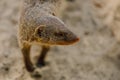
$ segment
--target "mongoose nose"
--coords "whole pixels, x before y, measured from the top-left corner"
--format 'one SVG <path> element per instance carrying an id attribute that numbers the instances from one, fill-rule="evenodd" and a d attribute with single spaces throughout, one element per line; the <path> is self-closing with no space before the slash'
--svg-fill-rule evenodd
<path id="1" fill-rule="evenodd" d="M 67 45 L 72 44 L 79 41 L 81 39 L 77 38 L 79 37 L 77 36 L 73 33 L 70 31 L 64 36 L 64 40 L 69 44 Z"/>
<path id="2" fill-rule="evenodd" d="M 79 41 L 80 39 L 77 37 L 74 39 L 73 40 L 74 43 Z"/>
<path id="3" fill-rule="evenodd" d="M 64 45 L 68 45 L 78 42 L 80 40 L 77 36 L 72 34 L 73 35 L 70 35 L 64 36 L 64 42 L 65 40 L 64 44 L 65 43 Z"/>
<path id="4" fill-rule="evenodd" d="M 68 45 L 71 44 L 78 42 L 80 39 L 77 37 L 75 37 L 73 38 L 68 41 Z"/>

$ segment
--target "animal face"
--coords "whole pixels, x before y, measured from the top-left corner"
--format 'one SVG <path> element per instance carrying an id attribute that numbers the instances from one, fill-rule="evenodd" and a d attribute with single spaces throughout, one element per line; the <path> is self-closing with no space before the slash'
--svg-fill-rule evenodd
<path id="1" fill-rule="evenodd" d="M 35 31 L 35 37 L 37 38 L 37 42 L 43 43 L 43 44 L 58 45 L 67 45 L 77 42 L 79 39 L 77 36 L 68 29 L 66 28 L 63 22 L 59 19 L 55 17 L 50 17 L 45 19 L 46 21 L 45 23 L 42 24 L 44 25 L 41 25 L 38 27 L 37 28 Z M 47 19 L 48 19 L 50 20 L 48 21 L 50 22 L 47 24 Z M 50 18 L 52 18 L 50 19 L 49 18 Z"/>

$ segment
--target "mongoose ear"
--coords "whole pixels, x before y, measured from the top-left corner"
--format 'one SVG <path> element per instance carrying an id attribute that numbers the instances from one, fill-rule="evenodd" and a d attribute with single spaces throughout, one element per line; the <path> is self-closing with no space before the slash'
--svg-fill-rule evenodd
<path id="1" fill-rule="evenodd" d="M 43 31 L 45 27 L 45 25 L 41 25 L 35 29 L 35 36 L 41 37 Z"/>

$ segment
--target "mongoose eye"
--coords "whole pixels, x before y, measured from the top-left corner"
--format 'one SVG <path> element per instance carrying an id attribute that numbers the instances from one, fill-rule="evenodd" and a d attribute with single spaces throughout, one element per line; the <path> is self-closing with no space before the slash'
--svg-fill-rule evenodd
<path id="1" fill-rule="evenodd" d="M 61 33 L 54 33 L 54 35 L 60 37 L 65 35 L 66 34 L 59 32 Z"/>

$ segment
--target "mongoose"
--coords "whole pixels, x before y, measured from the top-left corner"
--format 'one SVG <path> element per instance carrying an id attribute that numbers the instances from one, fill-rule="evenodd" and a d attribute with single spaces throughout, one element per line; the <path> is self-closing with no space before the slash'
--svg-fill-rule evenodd
<path id="1" fill-rule="evenodd" d="M 46 55 L 49 50 L 51 45 L 69 45 L 78 41 L 79 41 L 79 38 L 73 33 L 68 29 L 67 28 L 63 21 L 57 17 L 57 12 L 59 12 L 59 10 L 62 0 L 23 0 L 23 4 L 21 10 L 22 10 L 21 13 L 18 32 L 18 37 L 19 45 L 21 49 L 24 59 L 25 66 L 28 72 L 33 72 L 35 69 L 30 59 L 30 49 L 33 43 L 34 44 L 40 44 L 42 47 L 42 51 L 36 64 L 38 66 L 36 67 L 41 67 L 45 65 L 45 59 Z"/>

